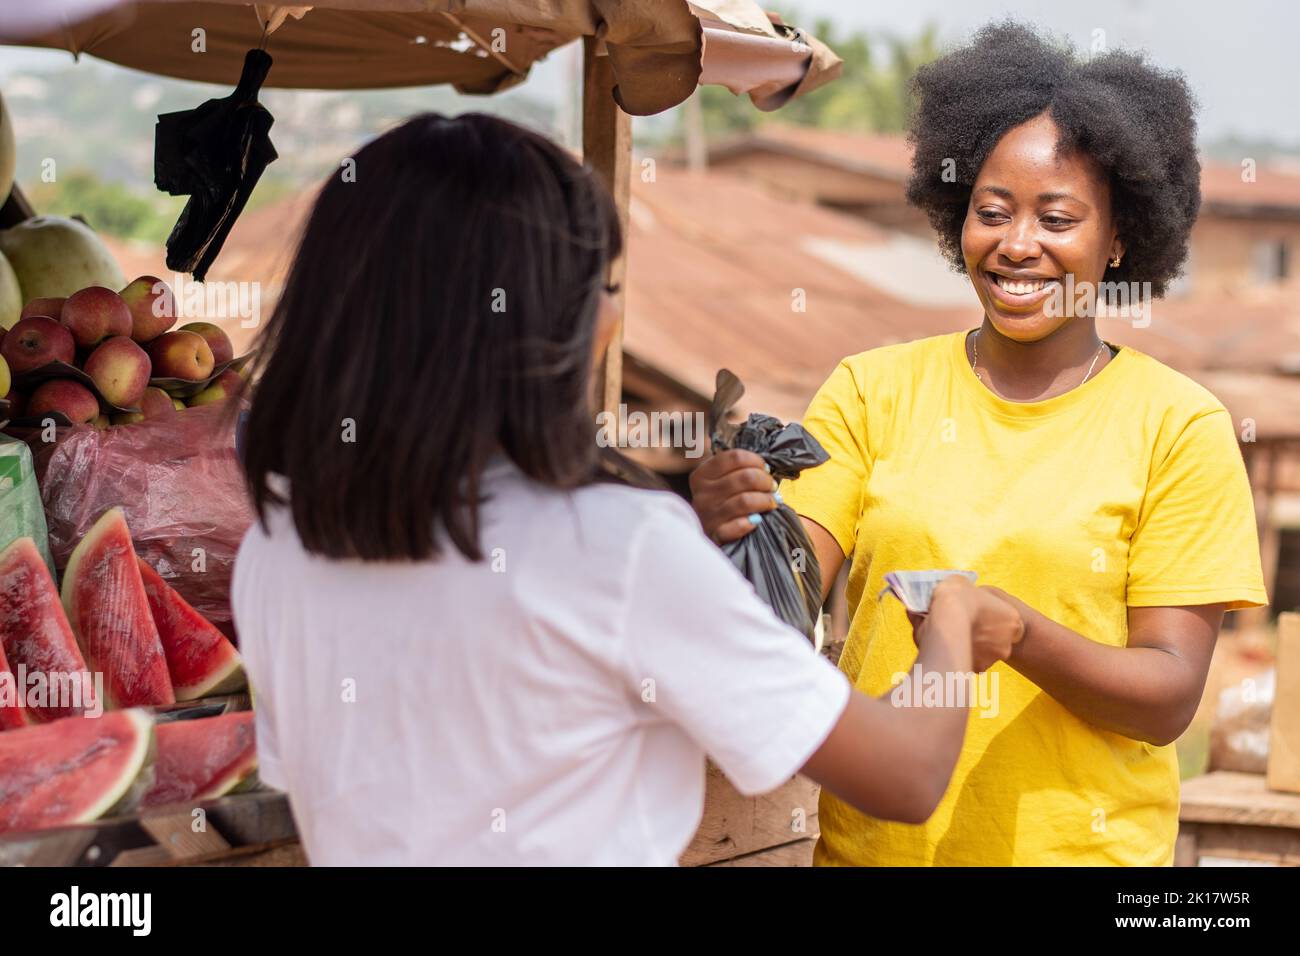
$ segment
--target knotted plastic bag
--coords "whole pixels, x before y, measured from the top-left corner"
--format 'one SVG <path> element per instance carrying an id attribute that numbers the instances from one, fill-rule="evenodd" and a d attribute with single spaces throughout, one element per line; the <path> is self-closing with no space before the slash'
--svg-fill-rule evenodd
<path id="1" fill-rule="evenodd" d="M 821 574 L 815 551 L 799 516 L 783 502 L 775 510 L 764 513 L 756 529 L 736 541 L 723 545 L 722 549 L 781 620 L 805 634 L 813 644 L 821 607 Z M 745 392 L 742 382 L 727 369 L 718 371 L 714 398 L 710 407 L 708 424 L 714 453 L 735 448 L 759 454 L 777 480 L 792 479 L 805 469 L 825 463 L 830 457 L 817 440 L 798 423 L 784 424 L 772 416 L 753 413 L 740 425 L 727 421 L 727 414 Z"/>

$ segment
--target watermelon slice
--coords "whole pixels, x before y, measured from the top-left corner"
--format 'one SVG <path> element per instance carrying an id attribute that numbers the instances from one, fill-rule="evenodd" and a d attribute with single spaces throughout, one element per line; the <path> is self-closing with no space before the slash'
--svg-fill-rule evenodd
<path id="1" fill-rule="evenodd" d="M 0 553 L 0 652 L 0 660 L 7 659 L 12 674 L 22 674 L 29 689 L 34 693 L 38 688 L 30 682 L 39 674 L 42 701 L 25 700 L 28 721 L 39 722 L 80 715 L 96 709 L 94 690 L 86 664 L 74 637 L 52 577 L 32 538 L 26 537 L 16 540 Z M 0 726 L 5 717 L 0 713 Z"/>
<path id="2" fill-rule="evenodd" d="M 30 718 L 24 706 L 22 689 L 15 675 L 10 669 L 3 650 L 3 643 L 0 641 L 0 732 L 25 726 L 29 723 Z"/>
<path id="3" fill-rule="evenodd" d="M 157 752 L 154 783 L 141 800 L 144 807 L 151 807 L 180 802 L 212 799 L 256 783 L 257 758 L 255 744 L 253 711 L 243 711 L 213 717 L 174 721 L 156 726 Z"/>
<path id="4" fill-rule="evenodd" d="M 129 810 L 152 780 L 153 718 L 143 710 L 127 710 L 104 714 L 98 718 L 71 717 L 0 734 L 0 833 L 90 822 L 115 810 Z"/>
<path id="5" fill-rule="evenodd" d="M 111 707 L 169 705 L 175 702 L 164 652 L 148 603 L 128 527 L 120 507 L 106 511 L 73 550 L 64 574 L 61 600 L 87 662 L 93 670 L 103 672 L 105 705 Z"/>
<path id="6" fill-rule="evenodd" d="M 187 701 L 214 694 L 230 693 L 247 685 L 239 654 L 226 636 L 194 609 L 142 559 L 137 560 L 151 613 L 163 647 L 176 700 Z"/>

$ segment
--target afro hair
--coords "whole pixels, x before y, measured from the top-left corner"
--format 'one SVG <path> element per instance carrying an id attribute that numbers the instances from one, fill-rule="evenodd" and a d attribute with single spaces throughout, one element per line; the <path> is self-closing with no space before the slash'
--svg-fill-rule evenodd
<path id="1" fill-rule="evenodd" d="M 1200 170 L 1195 143 L 1195 102 L 1182 74 L 1155 69 L 1138 53 L 1113 50 L 1082 61 L 1067 47 L 1051 42 L 1021 23 L 1007 21 L 984 26 L 968 44 L 919 69 L 911 83 L 914 105 L 909 136 L 914 152 L 906 199 L 925 213 L 937 233 L 940 249 L 958 272 L 965 271 L 960 239 L 974 182 L 985 159 L 1008 130 L 1048 111 L 1059 131 L 1061 151 L 1079 151 L 1093 158 L 1109 177 L 1116 228 L 1126 249 L 1120 266 L 1106 273 L 1111 282 L 1150 282 L 1153 295 L 1161 296 L 1186 259 L 1189 234 L 1200 207 Z"/>

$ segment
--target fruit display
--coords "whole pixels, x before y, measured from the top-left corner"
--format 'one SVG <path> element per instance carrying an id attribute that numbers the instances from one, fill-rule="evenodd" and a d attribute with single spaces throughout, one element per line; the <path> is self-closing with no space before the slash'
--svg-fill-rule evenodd
<path id="1" fill-rule="evenodd" d="M 89 286 L 100 286 L 110 289 L 120 289 L 127 283 L 114 257 L 96 233 L 86 224 L 75 219 L 57 216 L 37 216 L 0 231 L 0 251 L 7 259 L 17 277 L 24 301 L 47 297 L 66 297 Z"/>
<path id="2" fill-rule="evenodd" d="M 137 278 L 117 292 L 100 284 L 73 290 L 66 295 L 33 297 L 18 309 L 8 330 L 0 333 L 0 354 L 14 379 L 0 394 L 11 402 L 6 417 L 18 426 L 41 426 L 48 416 L 58 425 L 91 424 L 98 428 L 136 424 L 194 406 L 221 402 L 240 393 L 244 382 L 241 371 L 247 357 L 235 359 L 232 341 L 220 327 L 210 322 L 192 322 L 173 330 L 177 318 L 173 292 L 164 281 L 148 275 Z M 4 316 L 3 268 L 0 264 L 0 317 Z"/>
<path id="3" fill-rule="evenodd" d="M 106 713 L 95 719 L 72 717 L 0 733 L 0 833 L 39 829 L 93 821 L 109 813 L 134 807 L 153 782 L 152 767 L 155 752 L 154 719 L 148 712 L 134 709 Z"/>
<path id="4" fill-rule="evenodd" d="M 75 700 L 60 702 L 49 691 L 55 675 L 83 675 L 89 670 L 74 636 L 49 569 L 31 537 L 24 537 L 13 542 L 0 553 L 0 657 L 8 663 L 0 665 L 0 673 L 41 675 L 47 687 L 43 705 L 28 701 L 23 708 L 22 723 L 49 721 L 96 710 L 93 684 L 78 687 Z"/>
<path id="5" fill-rule="evenodd" d="M 121 510 L 116 508 L 106 511 L 72 552 L 62 582 L 62 603 L 90 668 L 104 674 L 105 706 L 118 707 L 169 705 L 176 703 L 167 663 L 156 625 L 151 614 L 129 530 Z"/>
<path id="6" fill-rule="evenodd" d="M 32 537 L 19 538 L 0 551 L 0 834 L 89 822 L 107 814 L 180 802 L 208 800 L 257 786 L 253 712 L 245 711 L 186 719 L 191 712 L 173 707 L 175 697 L 187 701 L 246 688 L 241 659 L 231 642 L 172 589 L 150 565 L 136 555 L 120 509 L 105 513 L 75 550 L 63 578 L 62 598 Z M 31 690 L 35 673 L 44 687 L 64 675 L 80 675 L 82 699 L 72 702 L 43 694 L 37 702 Z M 84 677 L 97 672 L 103 676 L 102 701 L 94 698 L 94 683 Z M 167 711 L 157 721 L 149 708 Z"/>
<path id="7" fill-rule="evenodd" d="M 158 724 L 155 731 L 157 745 L 153 784 L 142 796 L 141 805 L 145 807 L 209 800 L 247 788 L 256 782 L 257 760 L 253 712 L 245 711 L 204 718 L 181 720 Z"/>
<path id="8" fill-rule="evenodd" d="M 241 659 L 232 642 L 189 603 L 135 552 L 120 508 L 105 513 L 73 552 L 64 576 L 61 594 L 32 538 L 19 538 L 0 552 L 0 675 L 39 674 L 46 684 L 59 676 L 100 672 L 104 683 L 103 707 L 160 706 L 244 690 L 248 686 Z M 95 710 L 93 688 L 87 688 L 74 704 L 46 703 L 0 712 L 0 728 L 40 722 Z M 0 706 L 10 702 L 0 692 Z"/>

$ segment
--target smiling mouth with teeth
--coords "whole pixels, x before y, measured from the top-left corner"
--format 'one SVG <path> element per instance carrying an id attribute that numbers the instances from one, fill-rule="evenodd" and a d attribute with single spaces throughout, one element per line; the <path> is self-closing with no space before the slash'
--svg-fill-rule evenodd
<path id="1" fill-rule="evenodd" d="M 993 282 L 1006 292 L 1013 295 L 1029 295 L 1040 291 L 1048 285 L 1059 282 L 1055 279 L 1014 280 L 995 273 L 988 273 Z"/>

